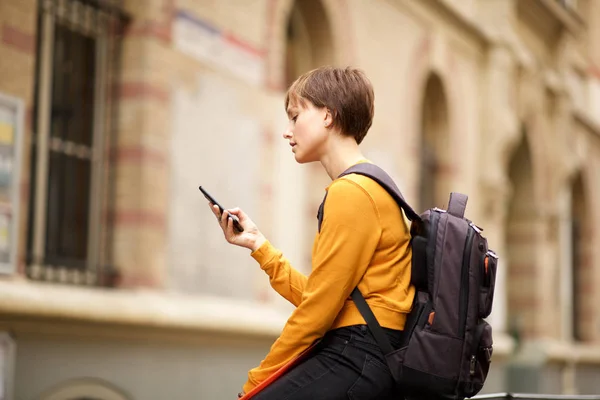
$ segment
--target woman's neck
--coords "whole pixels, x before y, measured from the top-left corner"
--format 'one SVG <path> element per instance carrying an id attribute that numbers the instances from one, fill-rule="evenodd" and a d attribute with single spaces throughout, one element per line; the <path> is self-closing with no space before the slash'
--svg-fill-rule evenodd
<path id="1" fill-rule="evenodd" d="M 360 150 L 358 145 L 353 137 L 343 136 L 336 136 L 338 137 L 333 138 L 329 144 L 327 153 L 320 160 L 327 173 L 332 180 L 336 179 L 339 175 L 351 166 L 357 163 L 365 158 Z"/>

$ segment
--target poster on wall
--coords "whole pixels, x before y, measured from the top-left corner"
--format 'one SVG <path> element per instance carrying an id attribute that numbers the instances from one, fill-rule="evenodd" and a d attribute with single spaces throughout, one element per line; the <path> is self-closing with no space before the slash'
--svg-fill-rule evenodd
<path id="1" fill-rule="evenodd" d="M 11 274 L 16 270 L 17 256 L 18 223 L 20 195 L 19 191 L 20 181 L 20 164 L 22 149 L 23 126 L 24 116 L 24 105 L 22 100 L 17 98 L 0 93 L 0 274 Z"/>

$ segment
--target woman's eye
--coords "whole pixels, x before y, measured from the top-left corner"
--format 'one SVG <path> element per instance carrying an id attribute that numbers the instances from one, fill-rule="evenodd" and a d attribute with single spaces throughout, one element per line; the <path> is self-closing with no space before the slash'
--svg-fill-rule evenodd
<path id="1" fill-rule="evenodd" d="M 293 117 L 292 116 L 292 121 L 295 122 L 296 122 L 296 121 L 298 117 L 297 115 Z"/>

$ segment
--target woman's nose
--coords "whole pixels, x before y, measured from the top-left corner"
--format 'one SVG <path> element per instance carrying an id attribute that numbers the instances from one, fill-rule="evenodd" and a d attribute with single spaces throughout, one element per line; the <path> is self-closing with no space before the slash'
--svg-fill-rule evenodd
<path id="1" fill-rule="evenodd" d="M 286 128 L 284 132 L 283 137 L 285 139 L 290 139 L 292 137 L 292 133 L 290 129 L 288 128 Z"/>

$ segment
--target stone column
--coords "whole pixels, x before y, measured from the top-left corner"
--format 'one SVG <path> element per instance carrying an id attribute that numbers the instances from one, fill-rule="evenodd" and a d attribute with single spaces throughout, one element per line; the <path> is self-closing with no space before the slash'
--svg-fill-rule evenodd
<path id="1" fill-rule="evenodd" d="M 508 48 L 498 44 L 490 51 L 484 86 L 484 93 L 486 105 L 481 128 L 482 132 L 480 145 L 480 184 L 481 208 L 479 212 L 490 247 L 500 255 L 498 270 L 493 311 L 490 319 L 496 332 L 506 332 L 507 295 L 506 288 L 506 270 L 507 262 L 505 247 L 505 230 L 507 214 L 507 206 L 510 196 L 510 187 L 508 182 L 506 161 L 501 152 L 511 140 L 519 133 L 515 112 L 512 108 L 512 93 L 511 89 L 514 85 L 512 74 L 514 66 L 514 60 Z"/>
<path id="2" fill-rule="evenodd" d="M 591 213 L 588 225 L 590 229 L 585 232 L 589 237 L 589 242 L 585 254 L 585 262 L 590 270 L 590 278 L 586 285 L 586 289 L 592 292 L 587 299 L 587 304 L 589 308 L 589 318 L 582 327 L 585 334 L 585 339 L 598 343 L 600 339 L 600 294 L 597 289 L 600 285 L 600 209 L 594 205 L 600 204 L 600 175 L 592 172 L 588 177 L 587 182 L 589 186 L 588 195 L 588 208 Z M 597 145 L 590 151 L 588 171 L 600 171 L 600 146 Z"/>
<path id="3" fill-rule="evenodd" d="M 571 312 L 574 293 L 572 284 L 573 274 L 571 239 L 571 210 L 572 192 L 571 179 L 576 166 L 572 152 L 568 150 L 573 137 L 573 129 L 572 118 L 573 106 L 564 85 L 551 87 L 553 93 L 546 93 L 546 106 L 545 113 L 547 126 L 545 130 L 546 140 L 550 157 L 553 161 L 546 166 L 544 175 L 548 180 L 546 201 L 548 205 L 548 216 L 546 224 L 546 244 L 550 257 L 550 263 L 545 270 L 548 278 L 548 284 L 542 294 L 544 308 L 543 313 L 554 318 L 546 318 L 542 330 L 554 339 L 570 340 L 572 336 Z"/>
<path id="4" fill-rule="evenodd" d="M 169 156 L 170 103 L 169 78 L 169 53 L 173 4 L 168 0 L 156 0 L 145 2 L 127 0 L 124 6 L 133 18 L 125 34 L 122 52 L 122 72 L 119 84 L 118 131 L 113 142 L 112 156 L 114 195 L 111 212 L 113 228 L 113 262 L 119 273 L 119 285 L 123 287 L 163 287 L 166 275 L 166 251 Z"/>

